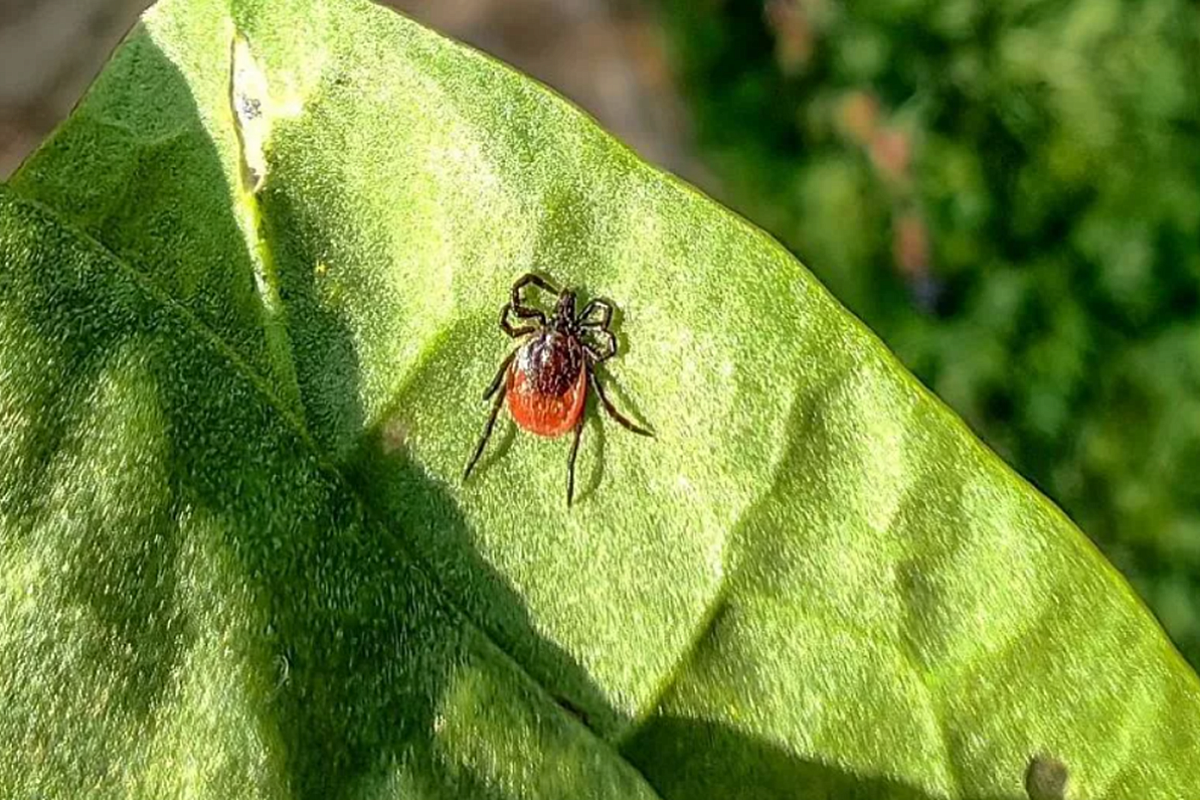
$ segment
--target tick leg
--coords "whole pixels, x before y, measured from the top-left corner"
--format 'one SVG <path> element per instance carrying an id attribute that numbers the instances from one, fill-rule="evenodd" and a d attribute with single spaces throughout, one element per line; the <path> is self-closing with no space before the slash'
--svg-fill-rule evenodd
<path id="1" fill-rule="evenodd" d="M 573 492 L 575 481 L 575 466 L 577 453 L 580 443 L 583 427 L 583 414 L 575 425 L 573 441 L 569 456 L 568 465 L 568 471 L 567 504 L 569 509 L 573 501 Z"/>
<path id="2" fill-rule="evenodd" d="M 540 329 L 536 326 L 525 326 L 514 328 L 507 318 L 510 311 L 515 311 L 511 304 L 505 304 L 502 309 L 500 319 L 500 327 L 506 334 L 513 338 L 517 338 L 534 332 Z M 541 322 L 544 326 L 544 317 Z M 541 312 L 536 312 L 539 317 Z M 520 316 L 520 312 L 515 312 Z"/>
<path id="3" fill-rule="evenodd" d="M 514 283 L 512 290 L 515 301 L 522 289 L 529 285 L 533 285 L 556 296 L 560 290 L 540 276 L 534 273 L 526 273 Z"/>
<path id="4" fill-rule="evenodd" d="M 518 318 L 529 319 L 537 319 L 540 327 L 545 327 L 547 323 L 545 315 L 541 310 L 526 306 L 511 303 L 505 307 L 506 311 L 511 310 Z M 531 326 L 522 330 L 532 331 L 537 329 Z"/>
<path id="5" fill-rule="evenodd" d="M 589 378 L 603 406 L 609 415 L 625 428 L 639 435 L 652 437 L 655 435 L 649 430 L 641 427 L 632 422 L 620 413 L 613 405 L 606 396 L 599 378 L 594 369 L 588 368 Z"/>
<path id="6" fill-rule="evenodd" d="M 546 320 L 543 312 L 524 304 L 521 297 L 522 291 L 526 286 L 532 285 L 553 295 L 557 295 L 559 290 L 544 279 L 533 273 L 527 273 L 517 280 L 512 287 L 510 304 L 514 313 L 520 318 L 530 318 L 537 319 L 542 326 L 546 326 Z"/>
<path id="7" fill-rule="evenodd" d="M 507 388 L 503 386 L 498 393 L 483 433 L 472 456 L 465 469 L 463 476 L 463 483 L 467 480 L 472 470 L 481 456 L 493 430 L 496 419 L 506 394 Z"/>
<path id="8" fill-rule="evenodd" d="M 502 362 L 493 380 L 483 395 L 483 399 L 488 399 L 500 386 L 505 375 L 506 371 L 516 355 L 517 350 L 513 350 Z"/>
<path id="9" fill-rule="evenodd" d="M 584 343 L 583 347 L 585 351 L 594 363 L 599 363 L 615 355 L 617 351 L 617 345 L 615 336 L 611 331 L 605 330 L 598 330 L 594 332 L 598 336 L 603 336 L 606 344 L 606 350 L 602 353 L 597 352 L 590 344 Z"/>
<path id="10" fill-rule="evenodd" d="M 613 310 L 612 306 L 606 301 L 599 299 L 594 299 L 585 306 L 583 312 L 578 316 L 579 326 L 583 328 L 592 328 L 607 329 L 611 321 Z M 596 320 L 592 320 L 588 319 L 597 308 L 601 309 L 602 313 L 600 319 Z"/>

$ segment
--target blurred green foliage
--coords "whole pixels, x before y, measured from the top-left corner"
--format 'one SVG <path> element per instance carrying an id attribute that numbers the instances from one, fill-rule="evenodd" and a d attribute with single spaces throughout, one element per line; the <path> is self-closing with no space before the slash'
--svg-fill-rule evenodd
<path id="1" fill-rule="evenodd" d="M 1155 610 L 1189 661 L 1200 665 L 1200 369 L 1200 6 L 1188 0 L 1124 3 L 1113 0 L 883 0 L 879 2 L 663 0 L 676 61 L 693 105 L 698 139 L 724 200 L 779 237 L 930 386 L 1014 466 L 1056 500 L 1101 546 Z"/>

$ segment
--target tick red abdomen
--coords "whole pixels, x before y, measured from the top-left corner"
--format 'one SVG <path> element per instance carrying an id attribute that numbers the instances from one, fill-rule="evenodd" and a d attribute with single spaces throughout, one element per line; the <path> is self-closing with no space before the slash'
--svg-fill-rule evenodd
<path id="1" fill-rule="evenodd" d="M 582 414 L 586 397 L 587 373 L 584 368 L 582 348 L 574 337 L 549 329 L 522 346 L 507 373 L 507 399 L 510 411 L 517 425 L 532 433 L 547 437 L 556 437 L 572 429 Z"/>

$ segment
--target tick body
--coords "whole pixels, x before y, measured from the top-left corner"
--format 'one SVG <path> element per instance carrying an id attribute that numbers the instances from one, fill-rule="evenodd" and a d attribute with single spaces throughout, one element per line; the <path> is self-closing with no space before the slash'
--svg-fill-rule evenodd
<path id="1" fill-rule="evenodd" d="M 507 372 L 506 383 L 508 406 L 516 424 L 524 430 L 545 437 L 557 437 L 573 429 L 582 417 L 587 393 L 587 371 L 584 364 L 584 352 L 578 340 L 568 335 L 551 330 L 544 331 L 519 347 Z"/>
<path id="2" fill-rule="evenodd" d="M 506 398 L 514 421 L 520 428 L 540 436 L 554 438 L 573 431 L 573 439 L 568 460 L 567 506 L 573 502 L 575 461 L 582 433 L 587 394 L 593 387 L 602 406 L 622 426 L 635 433 L 652 437 L 651 432 L 633 423 L 618 412 L 605 395 L 595 366 L 616 354 L 616 337 L 609 329 L 613 308 L 604 300 L 592 300 L 577 316 L 575 293 L 569 289 L 559 290 L 538 275 L 526 274 L 513 285 L 510 300 L 501 310 L 500 328 L 511 337 L 525 339 L 502 363 L 484 398 L 495 396 L 492 410 L 482 435 L 465 469 L 464 482 L 481 456 Z M 549 317 L 540 309 L 526 303 L 522 292 L 530 285 L 556 296 L 555 309 Z M 512 325 L 510 315 L 530 323 L 517 326 Z"/>

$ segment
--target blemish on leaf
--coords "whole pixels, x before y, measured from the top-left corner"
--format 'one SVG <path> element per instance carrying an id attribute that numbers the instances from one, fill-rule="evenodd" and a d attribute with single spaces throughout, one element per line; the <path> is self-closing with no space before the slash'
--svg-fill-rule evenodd
<path id="1" fill-rule="evenodd" d="M 275 265 L 272 243 L 266 234 L 257 193 L 261 190 L 267 175 L 265 148 L 275 107 L 271 101 L 266 74 L 254 58 L 248 41 L 239 33 L 234 34 L 230 51 L 230 107 L 240 147 L 240 187 L 236 203 L 240 224 L 245 235 L 253 269 L 254 286 L 261 303 L 267 345 L 275 371 L 275 385 L 282 399 L 304 420 L 304 413 L 291 345 L 286 324 L 286 311 L 279 292 L 279 277 Z"/>
<path id="2" fill-rule="evenodd" d="M 254 120 L 258 119 L 262 113 L 261 101 L 256 98 L 243 97 L 236 98 L 238 103 L 238 115 L 239 119 Z"/>
<path id="3" fill-rule="evenodd" d="M 1025 776 L 1025 787 L 1029 800 L 1066 800 L 1069 776 L 1066 765 L 1054 758 L 1043 754 L 1035 756 L 1028 765 Z"/>
<path id="4" fill-rule="evenodd" d="M 389 455 L 403 448 L 407 442 L 408 427 L 400 418 L 394 416 L 386 421 L 380 431 L 380 446 L 384 453 Z"/>
<path id="5" fill-rule="evenodd" d="M 255 60 L 248 43 L 241 35 L 234 37 L 232 48 L 231 89 L 230 99 L 241 149 L 241 175 L 244 190 L 251 192 L 258 192 L 266 178 L 267 170 L 264 147 L 269 134 L 270 116 L 266 111 L 270 107 L 268 82 L 265 74 Z"/>
<path id="6" fill-rule="evenodd" d="M 288 682 L 290 675 L 290 663 L 288 659 L 285 655 L 280 654 L 275 656 L 274 662 L 278 675 L 275 690 L 277 692 Z"/>

